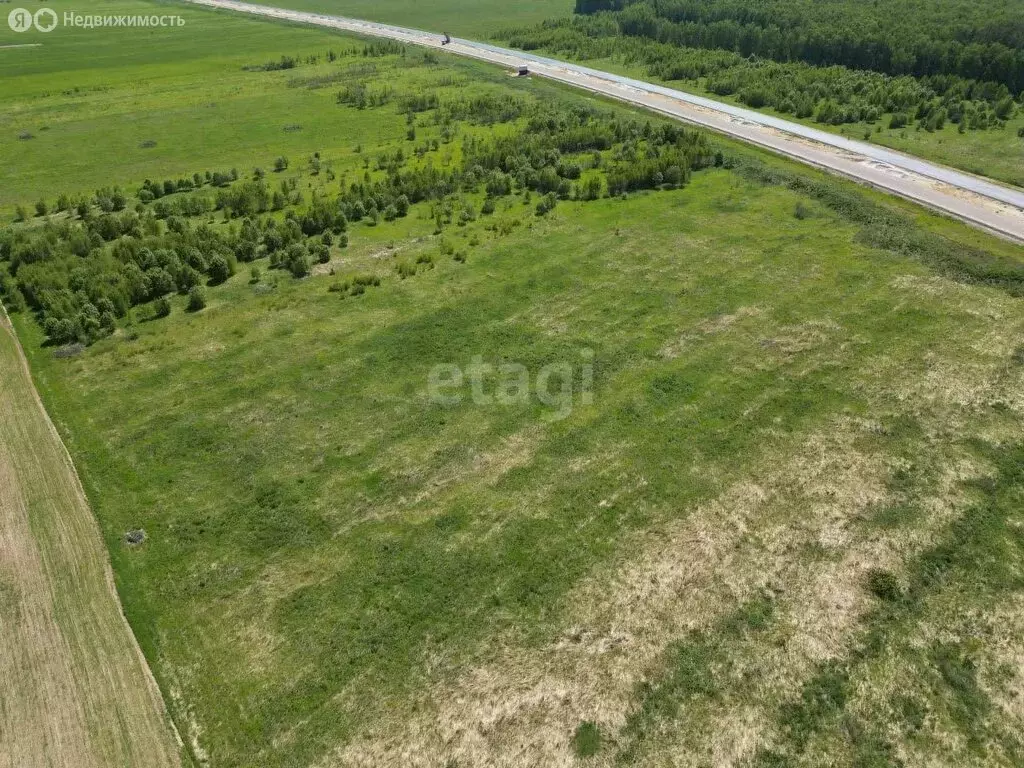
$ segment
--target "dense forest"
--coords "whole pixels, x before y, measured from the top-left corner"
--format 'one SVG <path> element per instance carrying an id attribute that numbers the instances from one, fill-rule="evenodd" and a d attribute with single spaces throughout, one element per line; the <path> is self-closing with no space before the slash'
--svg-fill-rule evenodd
<path id="1" fill-rule="evenodd" d="M 838 0 L 699 0 L 577 0 L 576 10 L 580 15 L 611 11 L 622 33 L 687 47 L 728 50 L 782 62 L 803 62 L 818 66 L 839 65 L 897 75 L 948 75 L 1003 84 L 1015 95 L 1024 91 L 1024 8 L 1015 0 L 980 2 L 969 0 L 876 0 L 869 2 Z"/>
<path id="2" fill-rule="evenodd" d="M 537 195 L 536 216 L 545 216 L 563 199 L 591 200 L 641 189 L 672 188 L 685 184 L 692 171 L 723 162 L 722 155 L 712 151 L 705 134 L 670 124 L 655 126 L 588 108 L 551 109 L 513 98 L 490 96 L 446 100 L 429 94 L 396 100 L 410 127 L 405 146 L 364 157 L 362 178 L 337 180 L 334 192 L 316 192 L 306 201 L 293 174 L 271 184 L 271 174 L 284 174 L 290 163 L 278 157 L 270 174 L 258 168 L 243 178 L 237 170 L 196 173 L 162 181 L 146 180 L 131 198 L 119 188 L 105 188 L 90 196 L 61 195 L 53 206 L 40 199 L 33 216 L 20 207 L 19 222 L 0 231 L 0 294 L 9 308 L 34 312 L 51 344 L 90 343 L 113 332 L 135 307 L 147 304 L 146 317 L 162 317 L 170 312 L 169 295 L 187 295 L 190 310 L 205 307 L 204 287 L 223 283 L 243 264 L 267 257 L 271 269 L 283 269 L 298 278 L 308 275 L 314 262 L 328 263 L 332 247 L 347 247 L 351 223 L 373 225 L 409 215 L 411 205 L 427 203 L 438 232 L 495 212 L 495 200 L 514 194 Z M 435 163 L 432 155 L 459 135 L 460 120 L 478 126 L 505 123 L 512 129 L 499 132 L 467 131 L 461 140 L 458 164 Z M 430 110 L 443 138 L 415 143 L 415 115 Z M 338 94 L 338 102 L 365 108 L 351 86 Z M 343 287 L 356 296 L 374 281 L 358 276 Z M 309 158 L 309 174 L 321 173 L 319 154 Z"/>

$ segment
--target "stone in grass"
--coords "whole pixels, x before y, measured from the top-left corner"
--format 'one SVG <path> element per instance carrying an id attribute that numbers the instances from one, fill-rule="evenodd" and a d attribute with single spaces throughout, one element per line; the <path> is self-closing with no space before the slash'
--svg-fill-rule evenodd
<path id="1" fill-rule="evenodd" d="M 57 359 L 74 357 L 80 354 L 85 350 L 85 346 L 80 343 L 72 343 L 59 347 L 53 351 L 53 357 Z"/>
<path id="2" fill-rule="evenodd" d="M 127 532 L 124 537 L 126 542 L 131 545 L 138 545 L 144 542 L 146 538 L 145 530 L 140 529 L 134 529 Z"/>

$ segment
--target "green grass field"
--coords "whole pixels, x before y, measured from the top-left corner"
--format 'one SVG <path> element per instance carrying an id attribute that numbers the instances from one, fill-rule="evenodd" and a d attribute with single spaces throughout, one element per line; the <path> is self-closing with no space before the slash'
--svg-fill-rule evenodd
<path id="1" fill-rule="evenodd" d="M 479 39 L 488 39 L 499 27 L 535 24 L 551 18 L 566 16 L 573 12 L 573 0 L 527 0 L 517 3 L 501 3 L 494 0 L 437 0 L 427 3 L 410 0 L 384 0 L 378 3 L 371 0 L 287 0 L 282 3 L 263 3 L 300 10 L 332 14 L 395 24 Z"/>
<path id="2" fill-rule="evenodd" d="M 175 296 L 170 317 L 154 321 L 140 308 L 114 334 L 71 356 L 56 356 L 29 314 L 14 315 L 41 393 L 75 460 L 110 552 L 124 608 L 196 764 L 215 766 L 749 764 L 760 765 L 1017 764 L 1022 758 L 1021 668 L 1024 477 L 1024 308 L 1013 287 L 970 281 L 956 266 L 962 253 L 1020 264 L 1022 250 L 839 181 L 720 141 L 736 168 L 701 169 L 685 188 L 559 205 L 543 218 L 517 196 L 502 198 L 494 213 L 438 233 L 426 202 L 393 223 L 350 225 L 350 245 L 313 276 L 298 281 L 258 260 L 258 278 L 245 265 L 194 314 Z M 154 39 L 150 69 L 136 47 L 111 46 L 88 68 L 101 29 L 68 45 L 61 63 L 35 58 L 33 73 L 4 81 L 3 131 L 32 130 L 37 138 L 4 143 L 2 206 L 110 184 L 237 166 L 244 175 L 284 154 L 306 195 L 361 177 L 365 159 L 409 144 L 397 105 L 360 110 L 334 102 L 346 77 L 443 94 L 506 92 L 553 106 L 598 102 L 466 62 L 392 56 L 366 61 L 355 39 L 188 9 L 188 38 Z M 474 403 L 467 382 L 456 405 L 429 397 L 430 372 L 440 363 L 469 367 L 476 356 L 491 364 L 521 363 L 534 381 L 547 365 L 569 365 L 575 385 L 592 365 L 590 399 L 576 387 L 568 414 L 534 396 L 525 403 Z M 241 66 L 332 49 L 346 56 L 281 72 L 244 72 Z M 857 214 L 871 206 L 900 211 L 908 245 Z M 458 160 L 462 137 L 508 129 L 469 125 L 431 158 L 442 167 Z M 330 286 L 357 273 L 377 275 L 381 285 L 344 298 Z M 337 180 L 311 175 L 307 157 L 318 150 Z M 440 134 L 427 112 L 416 119 L 417 142 Z M 422 255 L 434 264 L 403 280 L 396 271 Z M 126 547 L 124 533 L 144 528 L 146 544 Z"/>
<path id="3" fill-rule="evenodd" d="M 57 29 L 41 48 L 0 50 L 0 66 L 17 77 L 4 77 L 0 83 L 4 107 L 0 114 L 0 161 L 7 170 L 0 194 L 0 206 L 9 210 L 18 202 L 31 205 L 38 197 L 95 190 L 103 184 L 140 184 L 143 179 L 221 167 L 266 165 L 280 154 L 300 156 L 343 143 L 346 150 L 377 135 L 378 127 L 371 115 L 342 115 L 333 102 L 337 87 L 312 92 L 302 87 L 289 88 L 290 72 L 254 73 L 241 68 L 288 56 L 306 56 L 362 44 L 324 31 L 285 25 L 271 25 L 242 17 L 183 6 L 124 2 L 76 4 L 50 3 L 62 14 L 65 7 L 88 14 L 179 13 L 187 20 L 185 28 L 139 29 Z M 286 126 L 301 126 L 301 130 L 284 131 Z M 16 138 L 26 132 L 32 139 Z"/>

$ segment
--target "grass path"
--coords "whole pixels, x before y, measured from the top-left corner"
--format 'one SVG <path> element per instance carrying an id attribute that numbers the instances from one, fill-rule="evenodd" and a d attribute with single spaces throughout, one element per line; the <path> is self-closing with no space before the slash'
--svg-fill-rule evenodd
<path id="1" fill-rule="evenodd" d="M 19 345 L 5 315 L 0 315 L 0 596 L 0 665 L 5 671 L 0 690 L 0 768 L 132 766 L 179 766 L 179 751 L 160 694 L 120 609 L 105 548 L 67 452 L 38 398 Z"/>

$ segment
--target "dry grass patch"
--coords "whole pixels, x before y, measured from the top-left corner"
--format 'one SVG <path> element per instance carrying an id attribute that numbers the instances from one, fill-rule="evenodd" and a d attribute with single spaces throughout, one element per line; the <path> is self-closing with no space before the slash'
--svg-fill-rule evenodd
<path id="1" fill-rule="evenodd" d="M 578 723 L 591 720 L 606 734 L 622 733 L 635 706 L 636 687 L 646 679 L 657 679 L 667 647 L 690 633 L 711 630 L 743 603 L 767 594 L 776 606 L 776 619 L 765 641 L 731 653 L 732 672 L 714 706 L 689 708 L 683 721 L 648 734 L 639 762 L 661 765 L 672 754 L 672 765 L 738 763 L 771 736 L 770 715 L 777 702 L 796 693 L 818 663 L 844 655 L 873 599 L 862 585 L 870 568 L 892 568 L 929 539 L 922 531 L 942 521 L 927 519 L 914 537 L 903 539 L 903 532 L 865 533 L 858 523 L 889 496 L 886 480 L 893 468 L 885 456 L 868 448 L 873 435 L 872 423 L 843 419 L 809 437 L 794 455 L 773 457 L 712 501 L 639 535 L 612 565 L 603 567 L 573 590 L 565 602 L 563 630 L 543 648 L 526 648 L 511 637 L 486 662 L 448 683 L 438 685 L 418 713 L 406 712 L 380 724 L 374 734 L 341 750 L 324 765 L 436 764 L 453 759 L 457 765 L 576 765 L 571 738 Z M 592 759 L 601 765 L 610 760 L 610 752 Z M 965 468 L 948 472 L 951 484 Z"/>
<path id="2" fill-rule="evenodd" d="M 1024 366 L 1014 360 L 1024 338 L 1024 320 L 1020 312 L 1019 301 L 996 289 L 968 286 L 940 276 L 908 276 L 894 280 L 893 288 L 907 293 L 907 304 L 918 304 L 922 294 L 940 301 L 946 315 L 961 319 L 955 334 L 943 346 L 926 351 L 922 359 L 920 374 L 906 371 L 905 361 L 882 366 L 878 377 L 890 382 L 897 395 L 906 401 L 956 410 L 976 410 L 989 407 L 1007 407 L 1019 414 L 1024 412 Z M 896 368 L 903 367 L 902 376 Z"/>
<path id="3" fill-rule="evenodd" d="M 718 334 L 730 329 L 739 322 L 747 318 L 763 315 L 763 310 L 757 307 L 741 307 L 733 313 L 716 315 L 703 320 L 665 344 L 660 351 L 661 358 L 674 359 L 683 353 L 689 345 L 704 337 Z"/>

